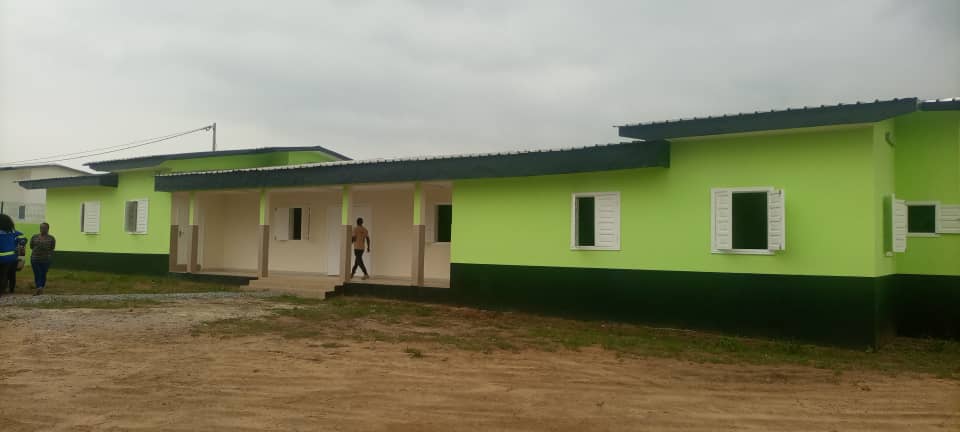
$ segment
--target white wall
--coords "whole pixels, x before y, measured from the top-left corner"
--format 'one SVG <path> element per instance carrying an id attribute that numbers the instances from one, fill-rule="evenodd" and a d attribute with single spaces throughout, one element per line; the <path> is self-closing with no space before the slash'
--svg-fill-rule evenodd
<path id="1" fill-rule="evenodd" d="M 452 189 L 448 186 L 440 186 L 428 184 L 423 184 L 424 204 L 422 219 L 426 229 L 424 276 L 428 279 L 449 279 L 450 261 L 450 243 L 435 243 L 436 233 L 436 204 L 450 204 L 452 200 Z"/>
<path id="2" fill-rule="evenodd" d="M 29 179 L 29 175 L 28 170 L 5 170 L 0 172 L 0 201 L 23 202 L 27 202 L 25 198 L 27 190 L 20 187 L 16 182 L 17 181 Z"/>
<path id="3" fill-rule="evenodd" d="M 406 278 L 411 277 L 413 236 L 413 189 L 411 184 L 400 186 L 391 186 L 387 189 L 377 186 L 372 189 L 361 186 L 355 187 L 353 191 L 353 201 L 356 206 L 369 205 L 372 209 L 373 219 L 370 231 L 372 255 L 372 266 L 368 268 L 372 276 Z"/>
<path id="4" fill-rule="evenodd" d="M 270 195 L 271 213 L 277 208 L 300 208 L 309 209 L 309 233 L 300 240 L 277 240 L 274 231 L 277 224 L 271 220 L 272 229 L 269 250 L 269 269 L 275 271 L 305 272 L 312 273 L 326 273 L 328 269 L 326 255 L 328 239 L 326 214 L 329 206 L 341 207 L 341 198 L 338 190 L 330 189 L 319 189 L 308 191 L 273 191 Z M 305 210 L 304 218 L 308 217 Z"/>
<path id="5" fill-rule="evenodd" d="M 197 194 L 202 244 L 200 255 L 201 267 L 206 270 L 224 269 L 256 271 L 259 243 L 259 194 L 255 192 L 243 192 L 241 193 L 207 193 Z"/>

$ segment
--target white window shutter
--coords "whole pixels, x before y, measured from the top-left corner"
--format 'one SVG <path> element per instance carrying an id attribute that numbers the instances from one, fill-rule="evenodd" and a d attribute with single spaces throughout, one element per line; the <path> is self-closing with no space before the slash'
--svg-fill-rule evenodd
<path id="1" fill-rule="evenodd" d="M 907 237 L 908 213 L 907 206 L 904 200 L 898 200 L 894 198 L 891 199 L 892 231 L 892 246 L 893 252 L 902 253 L 906 251 L 907 245 Z"/>
<path id="2" fill-rule="evenodd" d="M 779 189 L 767 193 L 768 203 L 767 215 L 768 221 L 768 225 L 767 229 L 768 235 L 768 250 L 774 251 L 785 250 L 785 198 L 783 190 Z"/>
<path id="3" fill-rule="evenodd" d="M 272 230 L 275 240 L 283 240 L 281 241 L 289 240 L 289 227 L 290 221 L 289 219 L 290 215 L 289 208 L 276 208 L 274 212 L 274 216 L 271 222 L 272 224 L 271 230 Z"/>
<path id="4" fill-rule="evenodd" d="M 936 232 L 944 234 L 960 234 L 960 205 L 940 205 L 938 208 Z"/>
<path id="5" fill-rule="evenodd" d="M 84 233 L 99 233 L 100 223 L 100 201 L 90 201 L 85 203 L 84 204 Z"/>
<path id="6" fill-rule="evenodd" d="M 595 247 L 607 249 L 620 249 L 620 205 L 619 194 L 613 193 L 599 194 L 595 196 Z"/>
<path id="7" fill-rule="evenodd" d="M 732 234 L 732 191 L 720 189 L 715 189 L 712 193 L 712 214 L 713 218 L 712 223 L 713 231 L 712 246 L 713 250 L 731 250 L 733 237 Z"/>
<path id="8" fill-rule="evenodd" d="M 147 233 L 148 225 L 148 199 L 142 199 L 137 201 L 136 233 Z"/>

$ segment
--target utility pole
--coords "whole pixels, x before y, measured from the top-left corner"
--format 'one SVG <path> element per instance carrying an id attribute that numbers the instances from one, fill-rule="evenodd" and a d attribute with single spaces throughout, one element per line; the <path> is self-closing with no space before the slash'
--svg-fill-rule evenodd
<path id="1" fill-rule="evenodd" d="M 212 125 L 212 151 L 216 151 L 217 150 L 216 143 L 216 123 L 215 121 Z"/>

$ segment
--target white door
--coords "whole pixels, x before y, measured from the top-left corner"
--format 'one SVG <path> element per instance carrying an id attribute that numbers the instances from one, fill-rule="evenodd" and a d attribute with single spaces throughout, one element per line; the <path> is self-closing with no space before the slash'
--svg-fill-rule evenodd
<path id="1" fill-rule="evenodd" d="M 326 273 L 331 276 L 338 276 L 341 264 L 341 248 L 343 232 L 341 221 L 341 206 L 331 206 L 327 208 L 326 220 Z"/>
<path id="2" fill-rule="evenodd" d="M 357 218 L 362 218 L 364 221 L 364 226 L 368 231 L 371 241 L 371 253 L 364 253 L 363 258 L 364 264 L 371 276 L 375 273 L 373 262 L 373 257 L 377 250 L 376 245 L 373 243 L 372 238 L 377 237 L 373 227 L 372 208 L 369 206 L 363 205 L 361 206 L 354 206 L 352 214 L 352 224 L 355 225 Z M 357 269 L 358 274 L 362 274 L 362 270 Z"/>
<path id="3" fill-rule="evenodd" d="M 176 262 L 179 265 L 186 265 L 187 263 L 191 239 L 190 238 L 189 215 L 189 199 L 181 195 L 177 195 L 174 200 L 175 212 L 175 222 L 178 227 L 177 253 Z"/>

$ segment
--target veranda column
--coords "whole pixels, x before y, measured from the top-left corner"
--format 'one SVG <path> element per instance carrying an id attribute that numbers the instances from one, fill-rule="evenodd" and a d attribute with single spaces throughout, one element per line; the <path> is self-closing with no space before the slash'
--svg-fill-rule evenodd
<path id="1" fill-rule="evenodd" d="M 199 230 L 197 218 L 197 201 L 196 192 L 192 191 L 189 194 L 189 238 L 190 244 L 187 263 L 187 273 L 200 272 L 198 255 L 199 245 Z"/>
<path id="2" fill-rule="evenodd" d="M 351 223 L 352 193 L 350 186 L 346 185 L 342 187 L 341 195 L 342 199 L 341 208 L 342 238 L 340 254 L 341 252 L 341 277 L 343 283 L 347 282 L 351 279 L 352 253 L 352 227 Z"/>
<path id="3" fill-rule="evenodd" d="M 413 194 L 413 227 L 412 252 L 411 285 L 416 286 L 423 286 L 424 282 L 424 263 L 425 227 L 422 222 L 423 198 L 423 192 L 421 182 L 415 182 Z"/>
<path id="4" fill-rule="evenodd" d="M 259 243 L 257 265 L 257 274 L 258 278 L 264 278 L 268 276 L 269 259 L 270 221 L 270 213 L 269 194 L 267 189 L 261 189 L 259 196 Z"/>

